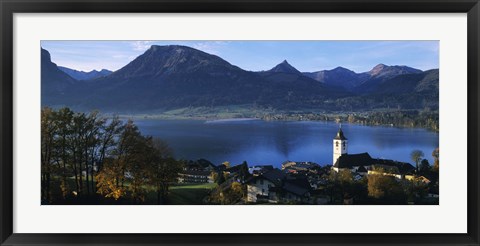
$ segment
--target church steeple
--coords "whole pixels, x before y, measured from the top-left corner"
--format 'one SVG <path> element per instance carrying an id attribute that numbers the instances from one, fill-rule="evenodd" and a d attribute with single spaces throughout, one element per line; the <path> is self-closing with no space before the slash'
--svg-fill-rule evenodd
<path id="1" fill-rule="evenodd" d="M 342 132 L 341 125 L 334 139 L 339 140 L 347 140 L 347 139 L 344 135 L 343 130 Z"/>
<path id="2" fill-rule="evenodd" d="M 340 126 L 338 131 L 336 135 L 333 140 L 333 161 L 332 165 L 335 165 L 336 162 L 339 157 L 345 154 L 347 154 L 348 148 L 348 143 L 347 139 L 344 134 Z"/>

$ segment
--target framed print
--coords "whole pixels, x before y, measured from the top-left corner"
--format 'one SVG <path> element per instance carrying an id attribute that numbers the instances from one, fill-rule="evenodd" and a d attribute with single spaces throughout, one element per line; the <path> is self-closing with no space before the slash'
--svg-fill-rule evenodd
<path id="1" fill-rule="evenodd" d="M 310 244 L 433 244 L 478 245 L 478 93 L 479 1 L 310 1 L 297 3 L 289 1 L 150 1 L 137 3 L 132 1 L 1 1 L 2 20 L 1 41 L 1 189 L 1 245 L 131 244 L 186 245 L 206 244 L 285 245 Z"/>

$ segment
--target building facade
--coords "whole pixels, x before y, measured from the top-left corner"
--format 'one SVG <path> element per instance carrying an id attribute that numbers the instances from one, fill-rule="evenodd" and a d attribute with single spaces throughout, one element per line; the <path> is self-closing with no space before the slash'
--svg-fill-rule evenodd
<path id="1" fill-rule="evenodd" d="M 334 165 L 340 156 L 341 156 L 348 153 L 348 139 L 345 137 L 341 128 L 339 128 L 339 130 L 333 140 L 333 160 L 332 165 Z"/>

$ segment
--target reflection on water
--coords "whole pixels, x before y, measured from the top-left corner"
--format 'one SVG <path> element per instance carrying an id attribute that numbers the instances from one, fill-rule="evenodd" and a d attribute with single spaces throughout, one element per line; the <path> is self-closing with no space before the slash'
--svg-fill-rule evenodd
<path id="1" fill-rule="evenodd" d="M 285 160 L 300 161 L 312 161 L 322 165 L 331 164 L 332 156 L 332 140 L 338 129 L 338 125 L 330 122 L 286 121 L 266 121 L 247 119 L 230 121 L 226 120 L 218 121 L 182 120 L 156 120 L 147 119 L 135 121 L 143 134 L 162 138 L 174 149 L 176 158 L 183 159 L 196 159 L 205 158 L 217 164 L 227 161 L 236 164 L 246 160 L 250 165 L 261 164 L 271 164 L 279 167 Z M 410 152 L 415 149 L 421 149 L 425 154 L 425 158 L 432 162 L 431 152 L 439 145 L 439 134 L 422 129 L 383 127 L 372 127 L 356 125 L 342 124 L 342 128 L 349 141 L 348 153 L 355 153 L 368 152 L 372 157 L 397 160 L 411 163 Z"/>

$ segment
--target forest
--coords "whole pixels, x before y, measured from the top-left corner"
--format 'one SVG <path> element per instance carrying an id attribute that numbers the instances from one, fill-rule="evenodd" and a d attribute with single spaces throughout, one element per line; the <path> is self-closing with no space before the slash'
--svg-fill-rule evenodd
<path id="1" fill-rule="evenodd" d="M 411 128 L 422 128 L 430 130 L 430 131 L 439 132 L 439 116 L 438 111 L 422 110 L 381 110 L 366 112 L 348 112 L 326 113 L 316 113 L 312 112 L 300 113 L 295 112 L 275 113 L 262 113 L 255 116 L 265 120 L 298 120 L 321 121 L 328 121 L 345 122 L 364 125 L 375 126 L 389 126 Z"/>
<path id="2" fill-rule="evenodd" d="M 164 204 L 170 185 L 176 180 L 178 173 L 181 169 L 181 162 L 174 159 L 172 150 L 161 140 L 143 136 L 132 121 L 122 122 L 118 117 L 104 118 L 96 111 L 89 113 L 76 113 L 68 108 L 56 110 L 49 108 L 43 108 L 41 112 L 41 198 L 42 204 L 118 203 L 119 200 L 129 204 L 139 204 L 145 201 L 148 188 L 154 189 L 157 204 Z"/>

